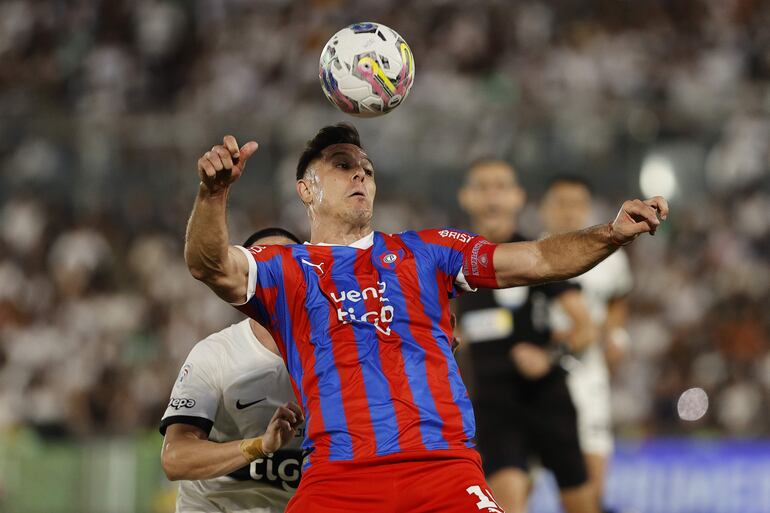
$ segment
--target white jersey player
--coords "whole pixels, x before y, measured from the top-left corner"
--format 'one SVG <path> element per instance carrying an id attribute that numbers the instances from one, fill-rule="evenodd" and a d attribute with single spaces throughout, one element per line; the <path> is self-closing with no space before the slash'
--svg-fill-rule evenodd
<path id="1" fill-rule="evenodd" d="M 621 249 L 593 268 L 572 280 L 581 285 L 584 299 L 600 335 L 598 342 L 591 344 L 569 368 L 568 384 L 578 415 L 578 427 L 580 443 L 586 459 L 589 476 L 598 499 L 602 497 L 606 461 L 613 448 L 610 403 L 610 380 L 606 355 L 616 359 L 627 342 L 624 328 L 626 303 L 625 299 L 632 287 L 632 277 L 627 257 Z M 591 209 L 591 191 L 587 182 L 575 177 L 562 177 L 551 181 L 540 209 L 548 233 L 561 233 L 588 226 Z M 551 317 L 552 330 L 561 331 L 570 329 L 568 317 L 556 305 L 552 308 Z"/>
<path id="2" fill-rule="evenodd" d="M 247 319 L 213 334 L 196 344 L 186 359 L 171 394 L 171 399 L 161 422 L 160 432 L 165 436 L 161 463 L 170 480 L 181 480 L 176 507 L 177 513 L 243 512 L 256 513 L 282 513 L 299 483 L 302 460 L 300 446 L 304 433 L 302 411 L 296 403 L 288 372 L 269 333 L 255 321 Z M 256 233 L 244 244 L 289 244 L 298 242 L 294 236 L 283 230 L 270 228 Z"/>

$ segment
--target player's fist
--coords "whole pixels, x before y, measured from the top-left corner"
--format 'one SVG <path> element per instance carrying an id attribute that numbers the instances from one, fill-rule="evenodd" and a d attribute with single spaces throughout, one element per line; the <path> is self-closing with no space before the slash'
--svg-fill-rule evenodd
<path id="1" fill-rule="evenodd" d="M 629 200 L 624 202 L 614 221 L 610 225 L 610 236 L 613 243 L 620 245 L 625 245 L 629 244 L 642 233 L 649 233 L 653 235 L 661 222 L 667 218 L 669 211 L 668 203 L 663 197 L 658 196 L 645 200 Z"/>
<path id="2" fill-rule="evenodd" d="M 257 151 L 258 145 L 254 140 L 248 142 L 240 148 L 235 138 L 231 135 L 226 135 L 223 139 L 223 144 L 214 146 L 198 159 L 198 172 L 201 181 L 211 194 L 223 191 L 240 177 L 248 160 Z"/>
<path id="3" fill-rule="evenodd" d="M 264 452 L 269 454 L 274 452 L 288 443 L 293 437 L 297 429 L 304 421 L 304 417 L 301 408 L 295 402 L 290 402 L 277 408 L 262 438 L 262 448 Z"/>

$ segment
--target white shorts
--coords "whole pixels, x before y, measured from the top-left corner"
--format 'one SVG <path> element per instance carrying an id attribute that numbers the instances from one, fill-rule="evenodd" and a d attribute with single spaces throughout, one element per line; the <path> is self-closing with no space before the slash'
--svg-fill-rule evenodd
<path id="1" fill-rule="evenodd" d="M 612 432 L 610 402 L 610 386 L 609 375 L 603 353 L 597 344 L 593 344 L 588 348 L 583 356 L 578 360 L 572 359 L 572 364 L 567 365 L 569 373 L 567 377 L 567 384 L 577 411 L 578 433 L 581 447 L 584 453 L 595 454 L 606 456 L 612 452 L 614 446 Z"/>

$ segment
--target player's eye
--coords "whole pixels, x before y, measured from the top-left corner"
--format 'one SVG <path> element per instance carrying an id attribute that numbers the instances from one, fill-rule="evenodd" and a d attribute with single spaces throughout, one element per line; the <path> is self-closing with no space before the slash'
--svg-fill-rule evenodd
<path id="1" fill-rule="evenodd" d="M 373 169 L 365 169 L 365 171 L 366 175 L 371 177 L 375 174 L 374 173 Z"/>
<path id="2" fill-rule="evenodd" d="M 343 161 L 336 164 L 337 169 L 338 168 L 345 169 L 349 169 L 350 167 L 348 163 Z"/>

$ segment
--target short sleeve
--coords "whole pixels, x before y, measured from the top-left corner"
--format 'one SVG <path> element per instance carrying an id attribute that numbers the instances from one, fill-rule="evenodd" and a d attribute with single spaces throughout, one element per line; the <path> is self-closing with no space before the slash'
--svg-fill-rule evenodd
<path id="1" fill-rule="evenodd" d="M 182 367 L 172 390 L 169 402 L 160 424 L 160 431 L 164 436 L 168 426 L 178 423 L 194 425 L 209 433 L 213 425 L 222 394 L 221 383 L 218 377 L 218 364 L 219 360 L 208 338 L 197 344 L 191 351 Z"/>
<path id="2" fill-rule="evenodd" d="M 257 277 L 257 264 L 250 251 L 246 248 L 242 246 L 233 246 L 245 254 L 249 266 L 247 290 L 247 294 L 244 303 L 233 303 L 233 306 L 240 306 L 249 302 L 255 293 Z"/>
<path id="3" fill-rule="evenodd" d="M 478 252 L 474 253 L 474 248 L 490 243 L 484 238 L 468 232 L 449 228 L 445 229 L 431 229 L 418 232 L 419 237 L 428 249 L 435 262 L 437 267 L 448 279 L 447 286 L 450 297 L 454 297 L 465 291 L 476 291 L 468 279 L 469 273 L 478 272 L 479 264 L 492 269 L 492 262 L 485 258 L 479 259 Z M 472 262 L 475 267 L 472 271 L 468 265 Z"/>
<path id="4" fill-rule="evenodd" d="M 234 246 L 245 253 L 249 263 L 249 272 L 246 302 L 239 304 L 233 304 L 236 308 L 251 318 L 266 326 L 270 324 L 271 314 L 274 310 L 276 300 L 279 294 L 279 290 L 284 286 L 285 279 L 283 262 L 285 257 L 291 250 L 289 246 L 267 245 L 269 246 L 252 246 L 247 249 L 240 246 Z"/>

